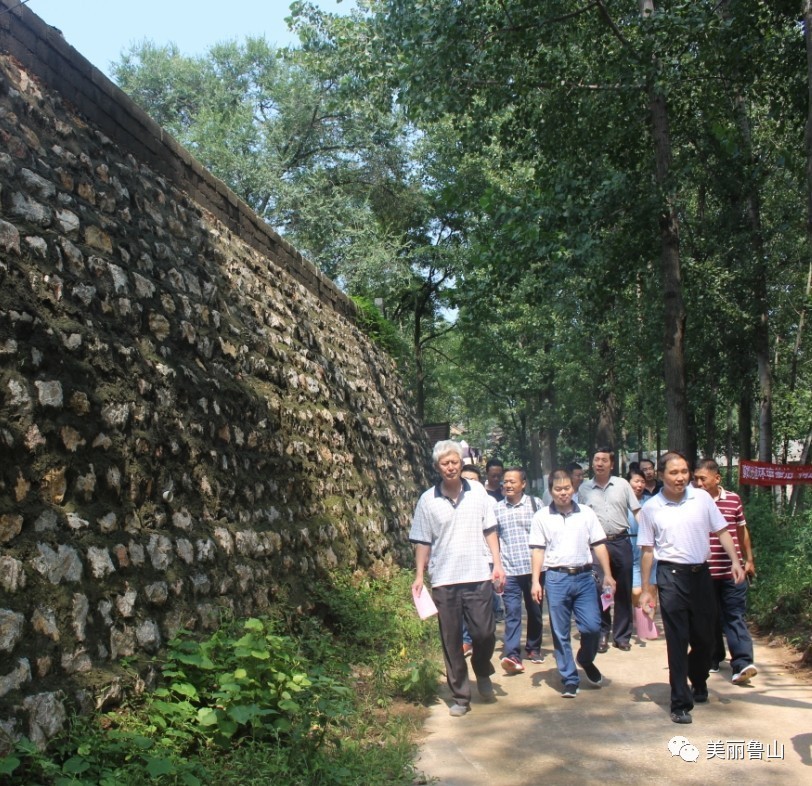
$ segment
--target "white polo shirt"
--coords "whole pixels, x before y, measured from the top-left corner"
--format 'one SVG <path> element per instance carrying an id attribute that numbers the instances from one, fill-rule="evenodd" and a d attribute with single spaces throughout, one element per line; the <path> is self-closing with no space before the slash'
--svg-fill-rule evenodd
<path id="1" fill-rule="evenodd" d="M 445 585 L 485 581 L 491 579 L 490 552 L 487 557 L 483 550 L 483 535 L 496 528 L 495 506 L 482 485 L 462 479 L 463 489 L 456 506 L 441 492 L 441 484 L 432 487 L 422 494 L 416 507 L 409 536 L 410 542 L 428 545 L 431 549 L 428 569 L 432 586 L 436 587 Z"/>
<path id="2" fill-rule="evenodd" d="M 544 568 L 559 567 L 580 567 L 593 562 L 590 547 L 604 541 L 606 536 L 596 515 L 591 508 L 573 503 L 572 512 L 566 515 L 559 513 L 553 503 L 536 511 L 532 520 L 528 544 L 530 548 L 545 548 Z"/>
<path id="3" fill-rule="evenodd" d="M 642 507 L 638 517 L 639 527 L 637 541 L 638 546 L 653 546 L 656 560 L 685 564 L 698 564 L 707 561 L 710 555 L 709 534 L 726 528 L 727 523 L 709 494 L 702 489 L 688 486 L 682 499 L 677 502 L 668 501 L 661 490 Z"/>

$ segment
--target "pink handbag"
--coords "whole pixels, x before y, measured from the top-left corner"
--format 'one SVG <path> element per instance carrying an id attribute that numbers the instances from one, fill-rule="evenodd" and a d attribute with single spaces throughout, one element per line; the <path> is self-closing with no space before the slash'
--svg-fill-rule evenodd
<path id="1" fill-rule="evenodd" d="M 634 610 L 636 630 L 639 638 L 645 640 L 650 640 L 658 638 L 658 631 L 653 619 L 640 607 L 635 607 Z"/>

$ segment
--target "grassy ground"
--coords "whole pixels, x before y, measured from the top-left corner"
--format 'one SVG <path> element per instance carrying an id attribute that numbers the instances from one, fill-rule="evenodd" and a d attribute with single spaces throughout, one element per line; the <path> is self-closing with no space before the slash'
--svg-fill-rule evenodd
<path id="1" fill-rule="evenodd" d="M 280 610 L 275 619 L 235 620 L 204 641 L 185 636 L 172 643 L 158 665 L 164 677 L 156 690 L 144 699 L 101 715 L 74 719 L 68 734 L 43 754 L 23 739 L 0 763 L 0 782 L 14 786 L 113 786 L 159 784 L 258 786 L 375 786 L 379 784 L 413 784 L 415 743 L 426 713 L 425 702 L 435 696 L 440 658 L 435 624 L 418 620 L 410 599 L 411 576 L 404 572 L 386 581 L 342 573 L 324 579 L 315 589 L 316 608 L 308 616 Z"/>

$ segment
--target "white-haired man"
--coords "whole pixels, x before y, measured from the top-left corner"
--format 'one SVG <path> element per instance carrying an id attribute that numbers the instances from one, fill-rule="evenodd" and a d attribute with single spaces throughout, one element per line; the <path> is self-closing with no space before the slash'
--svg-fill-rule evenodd
<path id="1" fill-rule="evenodd" d="M 463 654 L 462 625 L 463 619 L 472 638 L 473 648 L 471 660 L 480 696 L 488 701 L 496 698 L 490 677 L 494 670 L 491 660 L 495 646 L 495 626 L 492 601 L 493 585 L 504 585 L 505 576 L 500 559 L 496 520 L 492 504 L 484 488 L 461 477 L 462 453 L 459 443 L 445 439 L 434 446 L 433 459 L 441 480 L 422 494 L 416 506 L 409 538 L 415 544 L 416 576 L 412 588 L 417 595 L 423 591 L 424 573 L 427 567 L 431 578 L 432 594 L 437 610 L 448 684 L 454 700 L 449 713 L 456 718 L 470 711 L 471 691 L 466 660 Z M 492 572 L 482 546 L 483 534 L 493 563 Z"/>

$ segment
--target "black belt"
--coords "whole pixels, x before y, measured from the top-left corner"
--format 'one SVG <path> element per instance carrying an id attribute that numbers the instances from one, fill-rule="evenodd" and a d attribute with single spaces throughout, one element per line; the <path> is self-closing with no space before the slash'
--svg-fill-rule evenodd
<path id="1" fill-rule="evenodd" d="M 709 567 L 707 562 L 691 564 L 670 562 L 668 561 L 659 560 L 657 564 L 664 566 L 676 572 L 683 572 L 698 573 L 706 569 Z"/>
<path id="2" fill-rule="evenodd" d="M 575 575 L 587 572 L 588 571 L 592 571 L 593 568 L 592 563 L 575 567 L 561 566 L 552 566 L 546 569 L 552 571 L 564 573 L 570 575 Z"/>
<path id="3" fill-rule="evenodd" d="M 614 541 L 630 537 L 628 532 L 624 532 L 622 533 L 614 534 L 610 535 L 606 535 L 606 541 Z"/>

